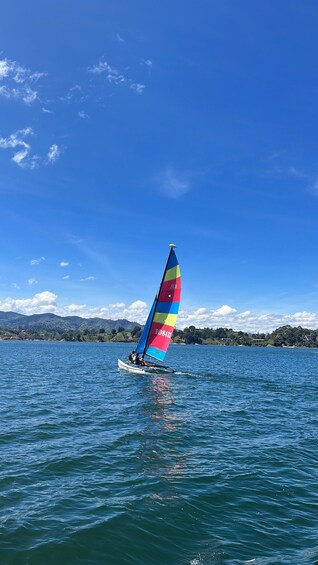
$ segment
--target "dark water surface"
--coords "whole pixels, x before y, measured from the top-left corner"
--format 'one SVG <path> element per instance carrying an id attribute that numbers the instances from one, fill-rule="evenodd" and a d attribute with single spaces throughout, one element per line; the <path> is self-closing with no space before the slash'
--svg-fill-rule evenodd
<path id="1" fill-rule="evenodd" d="M 0 565 L 53 565 L 75 564 L 144 565 L 290 564 L 318 564 L 318 350 L 227 347 L 175 346 L 169 351 L 168 362 L 182 373 L 171 376 L 139 376 L 117 371 L 117 356 L 127 356 L 129 345 L 113 344 L 0 342 Z M 181 372 L 198 373 L 193 376 Z"/>

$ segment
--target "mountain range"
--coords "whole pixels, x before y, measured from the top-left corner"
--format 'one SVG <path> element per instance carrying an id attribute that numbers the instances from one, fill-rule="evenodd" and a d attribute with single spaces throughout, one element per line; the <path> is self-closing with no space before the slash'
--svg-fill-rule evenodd
<path id="1" fill-rule="evenodd" d="M 82 332 L 83 330 L 98 331 L 103 328 L 107 333 L 115 329 L 122 328 L 127 331 L 129 331 L 136 327 L 141 327 L 139 323 L 132 322 L 125 319 L 114 320 L 99 318 L 84 318 L 77 316 L 68 316 L 64 317 L 49 313 L 29 315 L 25 315 L 13 312 L 6 312 L 0 311 L 0 329 L 7 330 L 25 330 L 30 329 L 55 330 L 66 331 L 73 330 Z"/>

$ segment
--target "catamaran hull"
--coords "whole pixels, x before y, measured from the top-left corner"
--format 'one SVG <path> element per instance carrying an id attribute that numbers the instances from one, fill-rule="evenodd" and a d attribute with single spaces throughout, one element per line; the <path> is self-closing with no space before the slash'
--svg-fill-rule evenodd
<path id="1" fill-rule="evenodd" d="M 128 363 L 123 362 L 122 360 L 118 359 L 118 367 L 123 370 L 125 370 L 131 373 L 140 374 L 155 374 L 170 373 L 174 373 L 174 371 L 173 370 L 169 368 L 151 367 L 140 366 Z"/>

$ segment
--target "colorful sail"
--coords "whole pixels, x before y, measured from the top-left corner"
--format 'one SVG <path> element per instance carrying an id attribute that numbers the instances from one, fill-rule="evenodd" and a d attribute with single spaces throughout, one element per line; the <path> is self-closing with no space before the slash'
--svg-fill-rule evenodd
<path id="1" fill-rule="evenodd" d="M 174 249 L 175 246 L 171 245 L 171 248 L 161 285 L 152 307 L 137 347 L 136 352 L 140 354 L 146 354 L 158 360 L 163 361 L 170 343 L 176 322 L 179 309 L 181 290 L 181 284 L 180 267 Z"/>

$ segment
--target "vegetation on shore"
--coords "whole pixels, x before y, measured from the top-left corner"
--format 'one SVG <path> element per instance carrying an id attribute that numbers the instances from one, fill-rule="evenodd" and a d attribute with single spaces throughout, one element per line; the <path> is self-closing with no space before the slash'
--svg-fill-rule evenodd
<path id="1" fill-rule="evenodd" d="M 298 347 L 318 347 L 318 330 L 307 329 L 300 327 L 283 326 L 268 334 L 262 333 L 250 333 L 224 328 L 213 329 L 209 328 L 200 329 L 191 326 L 181 330 L 175 329 L 172 342 L 178 344 L 228 345 L 249 346 Z M 32 327 L 24 329 L 16 328 L 0 329 L 0 340 L 29 340 L 52 341 L 91 342 L 137 342 L 141 333 L 141 328 L 138 324 L 130 330 L 120 326 L 109 331 L 102 327 L 98 329 L 72 330 L 65 330 L 65 328 L 57 328 L 53 329 L 42 327 L 38 328 Z"/>

